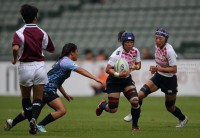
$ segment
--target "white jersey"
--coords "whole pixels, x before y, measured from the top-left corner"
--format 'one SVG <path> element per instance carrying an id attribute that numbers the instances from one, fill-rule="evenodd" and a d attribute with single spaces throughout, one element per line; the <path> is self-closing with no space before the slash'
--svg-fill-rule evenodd
<path id="1" fill-rule="evenodd" d="M 123 46 L 121 46 L 119 47 L 114 51 L 110 57 L 109 61 L 108 62 L 109 65 L 114 66 L 117 60 L 122 58 L 126 60 L 128 63 L 130 67 L 131 65 L 137 63 L 135 62 L 139 62 L 141 61 L 140 54 L 139 50 L 137 48 L 133 47 L 128 54 L 123 48 Z"/>
<path id="2" fill-rule="evenodd" d="M 177 56 L 172 46 L 168 43 L 166 43 L 166 44 L 161 50 L 159 47 L 155 46 L 155 61 L 158 68 L 160 67 L 162 68 L 166 68 L 171 66 L 175 66 L 177 65 L 176 60 Z M 159 74 L 164 76 L 167 77 L 174 77 L 172 76 L 176 74 L 174 73 L 168 73 L 160 72 L 158 71 Z"/>

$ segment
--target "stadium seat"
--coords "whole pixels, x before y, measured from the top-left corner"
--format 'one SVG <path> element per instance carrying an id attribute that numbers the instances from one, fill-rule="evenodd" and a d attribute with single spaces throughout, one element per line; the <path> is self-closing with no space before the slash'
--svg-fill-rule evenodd
<path id="1" fill-rule="evenodd" d="M 123 0 L 107 1 L 102 4 L 92 4 L 87 1 L 82 2 L 81 0 L 69 0 L 65 1 L 61 0 L 53 1 L 55 0 L 50 0 L 47 2 L 44 0 L 2 0 L 0 3 L 0 20 L 4 22 L 0 22 L 0 42 L 3 44 L 4 48 L 10 50 L 10 46 L 12 41 L 12 35 L 23 23 L 20 15 L 19 12 L 20 5 L 27 2 L 32 2 L 40 9 L 38 26 L 45 30 L 50 36 L 57 49 L 56 51 L 61 51 L 62 46 L 67 42 L 74 42 L 80 47 L 79 54 L 83 54 L 84 49 L 89 47 L 96 50 L 109 47 L 109 50 L 106 50 L 106 54 L 109 55 L 121 44 L 117 40 L 117 35 L 119 31 L 124 30 L 132 31 L 135 35 L 136 39 L 135 46 L 140 50 L 144 47 L 151 47 L 155 45 L 154 38 L 155 29 L 163 27 L 169 31 L 169 41 L 175 48 L 179 48 L 183 41 L 195 41 L 199 40 L 200 32 L 196 30 L 200 27 L 200 20 L 199 16 L 200 12 L 199 8 L 200 4 L 200 0 L 178 0 L 171 2 L 168 0 L 141 0 L 121 1 Z M 0 59 L 4 53 L 0 50 Z M 11 42 L 7 43 L 5 40 L 9 38 Z M 75 7 L 80 7 L 79 9 L 75 8 L 70 8 L 70 6 Z M 11 52 L 7 55 L 11 57 Z M 81 2 L 84 4 L 80 6 Z"/>

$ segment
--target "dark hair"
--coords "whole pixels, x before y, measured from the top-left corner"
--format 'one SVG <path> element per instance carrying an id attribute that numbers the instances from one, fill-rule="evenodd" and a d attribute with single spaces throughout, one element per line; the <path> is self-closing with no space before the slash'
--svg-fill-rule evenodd
<path id="1" fill-rule="evenodd" d="M 90 49 L 86 49 L 84 52 L 85 54 L 92 53 L 92 50 Z"/>
<path id="2" fill-rule="evenodd" d="M 105 54 L 105 53 L 104 49 L 100 49 L 98 52 L 98 54 Z"/>
<path id="3" fill-rule="evenodd" d="M 62 51 L 58 59 L 58 60 L 64 57 L 65 56 L 69 56 L 69 55 L 71 51 L 74 52 L 76 52 L 74 51 L 78 48 L 77 47 L 75 44 L 71 43 L 69 43 L 65 44 L 65 45 L 62 49 Z"/>
<path id="4" fill-rule="evenodd" d="M 20 12 L 26 24 L 27 23 L 28 25 L 28 23 L 32 23 L 35 17 L 37 18 L 38 9 L 34 6 L 27 4 L 25 4 L 21 6 L 21 8 Z"/>
<path id="5" fill-rule="evenodd" d="M 121 42 L 121 38 L 122 34 L 126 31 L 124 30 L 123 30 L 119 32 L 118 35 L 118 42 Z"/>

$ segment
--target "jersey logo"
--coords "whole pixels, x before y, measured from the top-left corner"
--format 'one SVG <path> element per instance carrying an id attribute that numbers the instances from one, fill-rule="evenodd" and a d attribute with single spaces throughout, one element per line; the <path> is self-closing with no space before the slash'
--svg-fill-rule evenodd
<path id="1" fill-rule="evenodd" d="M 172 93 L 172 90 L 168 90 L 168 93 Z"/>
<path id="2" fill-rule="evenodd" d="M 134 55 L 133 54 L 132 59 L 135 59 L 137 56 L 138 55 Z"/>
<path id="3" fill-rule="evenodd" d="M 119 55 L 120 53 L 120 51 L 118 51 L 117 50 L 116 55 Z"/>

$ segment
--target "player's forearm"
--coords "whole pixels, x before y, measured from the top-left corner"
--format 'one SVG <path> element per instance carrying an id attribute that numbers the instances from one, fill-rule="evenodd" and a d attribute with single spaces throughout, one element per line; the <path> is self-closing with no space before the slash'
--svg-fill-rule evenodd
<path id="1" fill-rule="evenodd" d="M 13 57 L 15 61 L 17 61 L 18 51 L 13 51 Z"/>
<path id="2" fill-rule="evenodd" d="M 176 73 L 177 72 L 177 68 L 176 67 L 172 67 L 162 68 L 158 68 L 157 66 L 157 71 L 163 72 L 166 73 Z"/>
<path id="3" fill-rule="evenodd" d="M 13 57 L 16 62 L 18 56 L 18 52 L 19 46 L 18 45 L 14 45 L 12 49 Z"/>
<path id="4" fill-rule="evenodd" d="M 80 67 L 74 70 L 76 71 L 76 72 L 86 77 L 90 78 L 94 80 L 96 80 L 96 77 L 95 77 L 86 70 Z"/>
<path id="5" fill-rule="evenodd" d="M 64 97 L 66 94 L 66 93 L 63 87 L 61 86 L 59 89 L 59 90 L 62 94 Z"/>
<path id="6" fill-rule="evenodd" d="M 106 73 L 110 75 L 114 76 L 115 71 L 113 67 L 112 66 L 108 64 L 106 68 Z"/>

